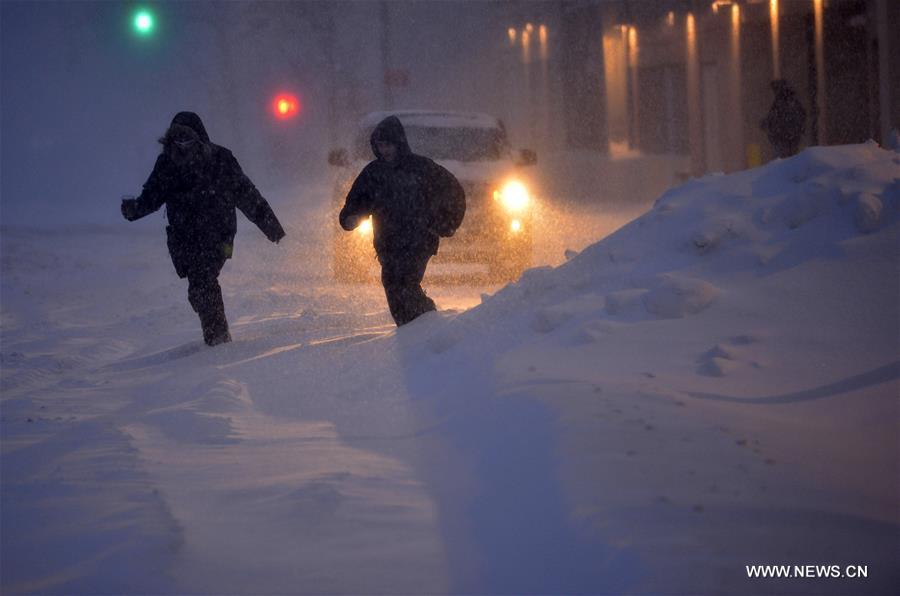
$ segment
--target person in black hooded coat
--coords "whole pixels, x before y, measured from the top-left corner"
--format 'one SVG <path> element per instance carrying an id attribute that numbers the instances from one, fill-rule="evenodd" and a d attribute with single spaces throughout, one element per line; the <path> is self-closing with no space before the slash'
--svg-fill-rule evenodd
<path id="1" fill-rule="evenodd" d="M 461 224 L 465 213 L 465 192 L 456 177 L 429 158 L 412 153 L 402 124 L 396 116 L 389 116 L 378 124 L 371 135 L 370 143 L 376 159 L 368 164 L 354 181 L 339 216 L 340 225 L 347 231 L 353 230 L 366 218 L 372 216 L 375 250 L 382 268 L 382 281 L 391 314 L 398 326 L 404 325 L 426 312 L 435 310 L 435 304 L 425 293 L 421 285 L 429 259 L 438 252 L 439 238 L 452 236 Z"/>
<path id="2" fill-rule="evenodd" d="M 173 264 L 179 277 L 188 279 L 188 298 L 192 307 L 199 315 L 205 343 L 214 345 L 231 341 L 218 276 L 227 259 L 231 258 L 236 230 L 236 207 L 273 242 L 278 243 L 286 234 L 268 203 L 241 169 L 236 159 L 228 149 L 212 143 L 199 116 L 191 112 L 180 112 L 174 118 L 164 137 L 160 139 L 163 148 L 139 198 L 122 200 L 121 211 L 126 220 L 134 221 L 156 211 L 165 204 L 169 224 L 166 229 L 168 247 Z"/>
<path id="3" fill-rule="evenodd" d="M 777 79 L 771 82 L 770 86 L 774 95 L 774 99 L 766 118 L 760 123 L 760 128 L 766 133 L 776 158 L 786 158 L 794 155 L 798 152 L 800 143 L 805 129 L 806 112 L 792 87 L 785 79 Z"/>

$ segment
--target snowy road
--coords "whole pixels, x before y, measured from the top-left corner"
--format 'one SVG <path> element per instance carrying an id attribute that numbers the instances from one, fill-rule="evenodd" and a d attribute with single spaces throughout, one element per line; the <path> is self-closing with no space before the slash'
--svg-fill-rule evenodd
<path id="1" fill-rule="evenodd" d="M 445 529 L 420 472 L 438 460 L 451 471 L 454 464 L 445 447 L 423 456 L 423 435 L 438 422 L 418 391 L 408 363 L 431 348 L 397 336 L 378 285 L 336 285 L 329 280 L 325 210 L 286 206 L 280 209 L 290 236 L 276 248 L 242 220 L 235 257 L 221 276 L 235 343 L 210 351 L 199 340 L 199 326 L 185 299 L 185 282 L 175 277 L 164 249 L 162 215 L 132 226 L 49 230 L 3 229 L 3 585 L 15 591 L 86 592 L 446 592 L 465 581 L 459 573 L 473 562 L 452 561 L 441 536 Z M 555 225 L 568 225 L 572 233 L 545 239 L 535 253 L 540 262 L 560 262 L 565 248 L 579 249 L 631 215 L 585 217 L 547 211 Z M 479 302 L 481 293 L 497 287 L 434 285 L 428 289 L 448 317 Z M 457 470 L 449 476 L 462 481 L 466 474 Z"/>
<path id="2" fill-rule="evenodd" d="M 241 220 L 235 256 L 221 278 L 235 342 L 211 350 L 201 345 L 198 322 L 166 257 L 161 214 L 139 224 L 49 231 L 2 229 L 2 588 L 12 593 L 886 593 L 896 584 L 898 366 L 896 286 L 900 161 L 887 151 L 862 146 L 810 152 L 756 171 L 691 182 L 626 229 L 555 269 L 532 269 L 519 284 L 507 288 L 428 286 L 442 310 L 395 331 L 378 286 L 336 285 L 328 279 L 324 210 L 276 205 L 290 237 L 275 247 Z M 544 213 L 560 226 L 536 251 L 539 263 L 560 264 L 565 248 L 580 250 L 628 218 L 582 208 Z M 746 564 L 867 564 L 869 580 L 749 580 Z M 875 202 L 880 206 L 873 222 L 858 215 Z"/>

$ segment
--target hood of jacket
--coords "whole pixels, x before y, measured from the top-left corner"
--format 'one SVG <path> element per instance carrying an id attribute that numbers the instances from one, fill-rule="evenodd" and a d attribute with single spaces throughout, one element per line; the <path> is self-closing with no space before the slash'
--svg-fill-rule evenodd
<path id="1" fill-rule="evenodd" d="M 376 146 L 376 141 L 391 143 L 398 147 L 398 161 L 404 157 L 412 153 L 406 137 L 405 131 L 401 122 L 396 116 L 388 116 L 377 125 L 373 131 L 370 138 L 370 143 L 373 153 L 377 159 L 381 160 L 382 157 Z"/>
<path id="2" fill-rule="evenodd" d="M 789 83 L 784 79 L 776 79 L 770 83 L 770 87 L 776 97 L 794 97 L 796 93 Z"/>
<path id="3" fill-rule="evenodd" d="M 175 115 L 170 126 L 178 124 L 188 127 L 195 131 L 203 143 L 209 143 L 210 139 L 200 117 L 195 112 L 183 111 Z"/>

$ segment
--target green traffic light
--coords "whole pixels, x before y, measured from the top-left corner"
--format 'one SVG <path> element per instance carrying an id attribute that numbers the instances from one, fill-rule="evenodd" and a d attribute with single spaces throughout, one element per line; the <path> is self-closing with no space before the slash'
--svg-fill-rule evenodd
<path id="1" fill-rule="evenodd" d="M 133 22 L 136 32 L 141 35 L 149 35 L 153 31 L 155 23 L 153 14 L 147 10 L 140 10 L 135 14 Z"/>

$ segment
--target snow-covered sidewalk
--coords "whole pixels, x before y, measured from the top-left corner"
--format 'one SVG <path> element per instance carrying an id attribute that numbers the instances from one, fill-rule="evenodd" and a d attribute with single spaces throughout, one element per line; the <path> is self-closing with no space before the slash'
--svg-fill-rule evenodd
<path id="1" fill-rule="evenodd" d="M 150 226 L 52 232 L 5 228 L 2 235 L 2 591 L 6 593 L 889 593 L 898 583 L 898 394 L 900 374 L 900 156 L 871 145 L 812 149 L 756 170 L 695 180 L 666 193 L 647 214 L 556 268 L 537 268 L 491 296 L 477 288 L 428 288 L 445 310 L 394 330 L 378 287 L 332 285 L 326 275 L 327 228 L 314 211 L 297 214 L 291 241 L 274 248 L 245 225 L 222 280 L 235 343 L 205 349 L 181 282 L 170 272 L 160 230 Z M 749 579 L 746 565 L 867 565 L 866 579 Z"/>

